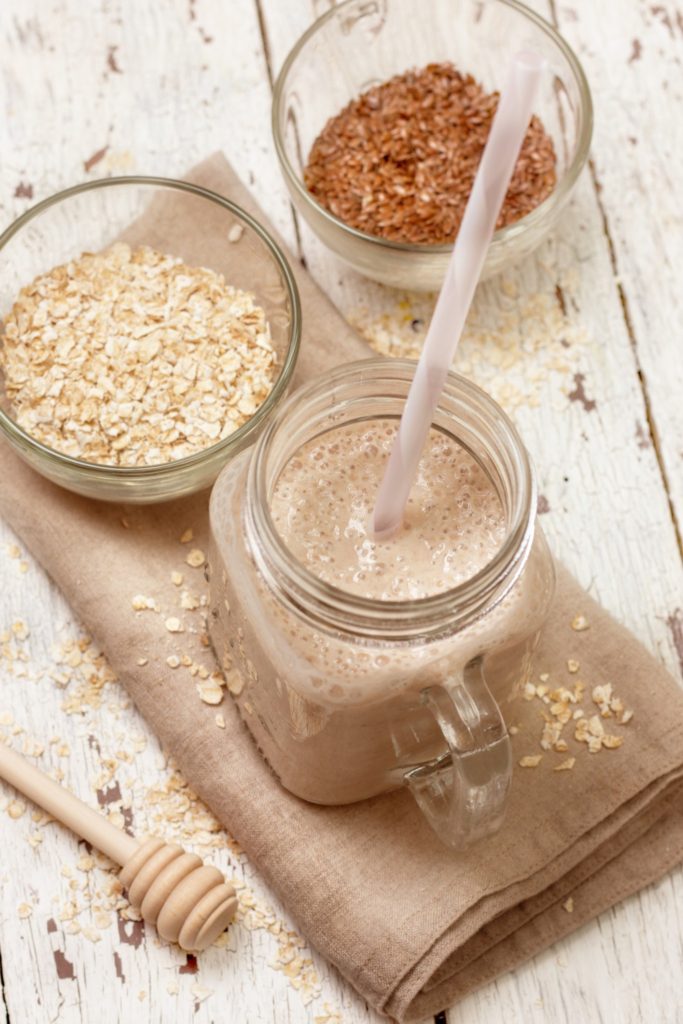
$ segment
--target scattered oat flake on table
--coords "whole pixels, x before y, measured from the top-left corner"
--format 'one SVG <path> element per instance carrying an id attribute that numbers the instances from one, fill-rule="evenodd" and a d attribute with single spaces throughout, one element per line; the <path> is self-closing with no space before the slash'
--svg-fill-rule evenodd
<path id="1" fill-rule="evenodd" d="M 147 748 L 148 742 L 148 737 L 143 734 L 137 734 L 132 737 L 133 749 L 135 753 L 139 753 L 143 751 Z"/>
<path id="2" fill-rule="evenodd" d="M 563 726 L 563 723 L 556 721 L 545 722 L 540 742 L 542 749 L 549 750 L 559 741 Z"/>
<path id="3" fill-rule="evenodd" d="M 576 674 L 580 669 L 580 665 L 579 661 L 569 658 L 571 659 L 567 659 L 567 669 L 570 674 Z"/>
<path id="4" fill-rule="evenodd" d="M 225 729 L 226 725 L 224 717 L 222 714 L 218 713 L 215 717 L 215 721 L 217 726 L 222 729 Z"/>
<path id="5" fill-rule="evenodd" d="M 525 294 L 523 303 L 494 314 L 487 303 L 475 303 L 458 348 L 458 369 L 485 389 L 509 412 L 521 407 L 537 409 L 542 402 L 544 384 L 558 373 L 567 374 L 572 368 L 567 364 L 565 342 L 575 354 L 592 343 L 585 328 L 561 312 L 554 286 L 533 294 Z M 362 307 L 350 315 L 351 322 L 379 355 L 419 358 L 434 306 L 434 298 L 427 296 L 394 299 L 386 296 L 379 313 Z M 525 373 L 531 353 L 538 368 L 532 375 Z M 501 370 L 519 369 L 514 385 L 510 380 L 510 374 Z"/>
<path id="6" fill-rule="evenodd" d="M 598 753 L 602 747 L 602 739 L 604 732 L 604 728 L 600 719 L 597 715 L 590 718 L 583 717 L 578 720 L 576 726 L 574 736 L 576 741 L 587 744 L 589 752 L 593 754 Z"/>
<path id="7" fill-rule="evenodd" d="M 593 689 L 592 694 L 592 700 L 599 706 L 602 717 L 607 718 L 615 716 L 619 724 L 623 725 L 628 723 L 633 716 L 633 711 L 625 709 L 623 702 L 618 696 L 614 695 L 611 684 L 604 684 Z"/>
<path id="8" fill-rule="evenodd" d="M 576 703 L 582 701 L 586 688 L 586 684 L 581 680 L 577 680 L 574 687 L 574 693 Z"/>
<path id="9" fill-rule="evenodd" d="M 198 568 L 203 566 L 205 562 L 205 554 L 201 549 L 195 548 L 190 551 L 187 556 L 186 559 L 187 564 L 194 568 Z"/>
<path id="10" fill-rule="evenodd" d="M 303 1002 L 306 1006 L 320 995 L 321 989 L 320 981 L 311 959 L 303 955 L 304 941 L 294 932 L 280 930 L 278 937 L 279 946 L 276 959 L 271 965 L 274 969 L 282 972 L 288 980 L 291 986 L 300 993 Z"/>
<path id="11" fill-rule="evenodd" d="M 216 705 L 221 703 L 223 698 L 223 692 L 222 687 L 213 680 L 209 679 L 200 681 L 195 684 L 198 694 L 203 702 L 212 705 Z"/>
<path id="12" fill-rule="evenodd" d="M 22 752 L 24 756 L 36 758 L 40 757 L 43 753 L 45 748 L 44 745 L 33 739 L 27 737 L 24 741 Z"/>
<path id="13" fill-rule="evenodd" d="M 625 737 L 608 734 L 606 734 L 601 737 L 602 746 L 608 749 L 617 749 L 622 746 Z"/>
<path id="14" fill-rule="evenodd" d="M 175 655 L 171 655 L 166 658 L 166 662 L 169 667 L 173 669 L 178 668 L 181 664 L 179 656 Z"/>
<path id="15" fill-rule="evenodd" d="M 20 800 L 12 800 L 7 807 L 7 815 L 14 820 L 17 820 L 23 816 L 26 811 L 26 804 Z"/>
<path id="16" fill-rule="evenodd" d="M 184 628 L 180 620 L 176 617 L 171 616 L 165 620 L 165 627 L 169 632 L 174 633 L 179 633 L 184 632 Z"/>
<path id="17" fill-rule="evenodd" d="M 10 558 L 15 559 L 20 558 L 22 552 L 20 548 L 15 544 L 9 544 L 7 547 L 7 552 Z"/>
<path id="18" fill-rule="evenodd" d="M 242 236 L 244 231 L 244 227 L 240 223 L 236 223 L 231 226 L 228 232 L 227 238 L 229 242 L 234 244 L 240 240 Z"/>
<path id="19" fill-rule="evenodd" d="M 143 667 L 148 664 L 148 659 L 145 657 L 141 657 L 137 659 L 137 664 L 138 666 Z"/>
<path id="20" fill-rule="evenodd" d="M 553 770 L 557 772 L 560 771 L 565 771 L 573 769 L 576 761 L 576 757 L 570 757 L 558 765 L 554 766 Z"/>
<path id="21" fill-rule="evenodd" d="M 167 993 L 171 995 L 177 995 L 179 991 L 179 985 L 177 981 L 172 981 L 167 984 L 166 989 Z"/>
<path id="22" fill-rule="evenodd" d="M 543 755 L 530 755 L 522 757 L 518 763 L 521 767 L 526 768 L 533 768 L 537 766 L 542 759 Z"/>
<path id="23" fill-rule="evenodd" d="M 209 998 L 213 994 L 214 990 L 206 987 L 198 983 L 196 983 L 191 986 L 191 992 L 195 999 L 195 1003 L 198 1004 Z"/>
<path id="24" fill-rule="evenodd" d="M 565 705 L 568 704 L 573 704 L 577 702 L 577 695 L 575 690 L 571 690 L 564 686 L 560 686 L 555 689 L 550 691 L 549 695 L 551 700 L 555 704 L 560 703 Z"/>
<path id="25" fill-rule="evenodd" d="M 11 629 L 12 633 L 18 640 L 23 641 L 27 639 L 30 634 L 29 628 L 24 620 L 18 619 L 12 624 Z"/>
<path id="26" fill-rule="evenodd" d="M 200 605 L 200 600 L 198 596 L 189 591 L 183 591 L 181 594 L 180 605 L 183 610 L 196 610 Z"/>
<path id="27" fill-rule="evenodd" d="M 574 909 L 574 902 L 573 897 L 570 896 L 563 904 L 564 910 L 568 913 L 572 913 Z"/>
<path id="28" fill-rule="evenodd" d="M 25 919 L 29 918 L 32 914 L 32 907 L 27 903 L 23 902 L 19 904 L 17 912 L 20 919 Z"/>
<path id="29" fill-rule="evenodd" d="M 194 536 L 193 528 L 187 528 L 179 538 L 179 542 L 182 544 L 188 543 L 193 540 Z"/>
<path id="30" fill-rule="evenodd" d="M 604 683 L 593 688 L 591 696 L 593 702 L 598 706 L 603 717 L 612 717 L 613 713 L 610 704 L 612 700 L 612 687 L 611 683 Z"/>
<path id="31" fill-rule="evenodd" d="M 584 614 L 577 614 L 573 619 L 571 623 L 571 628 L 575 631 L 579 632 L 584 631 L 590 628 L 590 624 Z"/>
<path id="32" fill-rule="evenodd" d="M 623 703 L 620 698 L 615 696 L 610 698 L 609 703 L 609 710 L 618 716 L 622 715 L 625 709 Z"/>
<path id="33" fill-rule="evenodd" d="M 244 688 L 244 680 L 239 670 L 235 668 L 231 668 L 225 675 L 225 682 L 230 693 L 235 696 L 239 696 Z"/>
<path id="34" fill-rule="evenodd" d="M 171 574 L 171 579 L 172 583 L 176 586 L 181 586 L 184 578 L 182 573 L 174 570 Z"/>
<path id="35" fill-rule="evenodd" d="M 332 1008 L 329 1003 L 325 1002 L 322 1008 L 324 1013 L 314 1016 L 314 1024 L 343 1024 L 341 1013 Z"/>
<path id="36" fill-rule="evenodd" d="M 144 610 L 156 610 L 156 602 L 154 598 L 141 595 L 135 595 L 132 599 L 132 608 L 137 611 Z"/>

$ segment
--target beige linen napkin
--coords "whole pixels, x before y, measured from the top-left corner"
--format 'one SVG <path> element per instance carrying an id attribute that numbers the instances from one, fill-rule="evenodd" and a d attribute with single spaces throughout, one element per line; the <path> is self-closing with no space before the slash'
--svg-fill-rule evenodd
<path id="1" fill-rule="evenodd" d="M 375 1008 L 404 1022 L 422 1019 L 524 960 L 663 873 L 683 857 L 683 695 L 655 659 L 560 569 L 558 590 L 535 662 L 535 674 L 549 672 L 552 685 L 574 685 L 565 660 L 575 657 L 589 689 L 584 705 L 589 716 L 597 711 L 590 698 L 590 687 L 609 681 L 634 716 L 626 727 L 605 718 L 606 730 L 626 737 L 622 748 L 592 754 L 572 740 L 568 754 L 546 753 L 538 768 L 516 768 L 506 823 L 498 835 L 463 854 L 450 853 L 427 828 L 409 794 L 401 791 L 348 807 L 326 808 L 305 804 L 282 789 L 256 750 L 228 696 L 222 703 L 225 731 L 215 725 L 216 708 L 202 704 L 189 671 L 167 667 L 166 657 L 179 652 L 213 669 L 212 655 L 202 642 L 201 612 L 178 612 L 179 593 L 170 580 L 171 570 L 181 569 L 191 590 L 202 589 L 203 572 L 184 563 L 188 548 L 178 542 L 186 527 L 194 528 L 195 545 L 207 551 L 207 494 L 152 508 L 124 508 L 80 499 L 34 475 L 5 445 L 0 445 L 0 511 L 59 585 L 81 619 L 104 648 L 113 667 L 152 728 L 176 758 L 186 778 L 232 832 L 313 943 Z M 298 379 L 368 351 L 303 271 L 298 272 L 306 326 Z M 216 155 L 193 172 L 192 179 L 223 193 L 264 219 L 223 158 Z M 514 741 L 516 759 L 537 752 L 544 704 L 520 700 Z M 162 244 L 166 224 L 178 225 L 171 206 L 156 209 L 156 244 Z M 137 594 L 154 597 L 160 612 L 133 612 L 131 598 Z M 168 615 L 182 615 L 186 632 L 171 636 L 163 624 Z M 590 627 L 578 633 L 569 625 L 577 613 L 585 616 Z M 577 756 L 573 770 L 552 771 L 569 753 Z"/>

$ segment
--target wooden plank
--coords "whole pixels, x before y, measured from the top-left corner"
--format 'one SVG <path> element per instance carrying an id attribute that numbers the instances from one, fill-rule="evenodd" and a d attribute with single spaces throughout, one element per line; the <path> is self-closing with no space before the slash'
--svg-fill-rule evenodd
<path id="1" fill-rule="evenodd" d="M 5 59 L 2 67 L 3 109 L 9 112 L 0 193 L 2 219 L 7 221 L 30 203 L 85 177 L 136 172 L 181 176 L 186 168 L 222 146 L 282 232 L 294 238 L 289 204 L 281 188 L 269 133 L 270 91 L 256 15 L 250 0 L 229 4 L 172 2 L 163 7 L 110 3 L 106 10 L 63 0 L 49 8 L 12 1 L 5 4 L 0 32 Z M 322 993 L 308 1005 L 283 971 L 272 968 L 278 957 L 278 936 L 265 929 L 236 928 L 228 950 L 214 950 L 200 959 L 198 974 L 182 973 L 186 958 L 126 925 L 113 921 L 96 943 L 68 933 L 57 912 L 68 896 L 68 880 L 60 876 L 61 865 L 74 866 L 80 856 L 78 843 L 55 825 L 46 825 L 44 843 L 33 851 L 26 838 L 32 829 L 27 812 L 16 822 L 0 811 L 0 947 L 3 951 L 7 1001 L 14 1019 L 30 1024 L 43 1020 L 92 1022 L 195 1020 L 305 1021 L 311 1013 L 325 1017 L 325 1006 L 342 1011 L 346 1022 L 374 1020 L 357 996 L 317 954 L 311 954 Z M 85 718 L 64 715 L 60 708 L 64 695 L 49 679 L 42 688 L 9 675 L 6 664 L 0 674 L 0 705 L 35 738 L 59 733 L 72 752 L 64 767 L 69 784 L 85 799 L 96 801 L 93 783 L 102 770 L 96 747 L 88 744 L 88 735 L 96 737 L 102 751 L 130 750 L 127 736 L 148 735 L 148 749 L 135 755 L 135 773 L 119 767 L 106 792 L 117 783 L 136 823 L 146 820 L 148 792 L 170 777 L 155 742 L 118 687 Z M 10 584 L 0 589 L 0 632 L 20 616 L 30 623 L 32 663 L 50 667 L 52 643 L 78 630 L 65 604 L 27 554 L 16 560 L 8 553 L 15 540 L 4 526 L 0 535 L 0 578 Z M 271 905 L 282 935 L 292 927 L 244 857 L 233 858 L 227 846 L 217 851 L 217 862 L 254 891 L 258 907 Z M 41 117 L 41 137 L 25 127 L 38 110 Z M 54 748 L 49 748 L 38 763 L 55 765 Z M 18 906 L 30 902 L 30 918 L 18 918 Z M 205 988 L 212 993 L 196 1005 Z M 79 885 L 86 878 L 74 870 Z M 178 984 L 177 995 L 166 990 Z"/>
<path id="2" fill-rule="evenodd" d="M 0 591 L 0 634 L 21 619 L 31 632 L 25 641 L 14 640 L 0 662 L 0 734 L 19 750 L 31 750 L 42 769 L 64 771 L 64 783 L 87 802 L 127 822 L 138 834 L 158 830 L 215 863 L 242 888 L 241 923 L 230 932 L 228 944 L 199 956 L 196 970 L 182 953 L 108 909 L 100 918 L 95 907 L 106 905 L 106 890 L 112 875 L 88 862 L 86 846 L 55 823 L 33 822 L 29 806 L 23 811 L 11 789 L 0 783 L 0 945 L 3 955 L 6 999 L 11 1018 L 29 1024 L 49 1019 L 64 1024 L 110 1024 L 143 1018 L 153 1024 L 175 1019 L 205 1024 L 217 1020 L 302 1022 L 333 1011 L 342 1013 L 346 1023 L 379 1021 L 321 957 L 307 949 L 284 911 L 228 836 L 184 789 L 155 740 L 117 682 L 86 684 L 91 669 L 69 672 L 54 656 L 65 639 L 79 636 L 79 629 L 61 596 L 25 552 L 16 553 L 16 538 L 0 523 L 0 572 L 9 585 Z M 310 961 L 310 966 L 287 975 L 286 966 L 295 955 Z M 72 916 L 72 899 L 80 912 Z"/>
<path id="3" fill-rule="evenodd" d="M 683 315 L 679 272 L 683 255 L 683 224 L 677 174 L 683 143 L 683 96 L 680 89 L 683 34 L 683 8 L 671 0 L 653 4 L 643 1 L 624 5 L 617 20 L 609 3 L 557 4 L 555 17 L 567 40 L 579 51 L 594 92 L 596 119 L 592 168 L 631 341 L 641 373 L 648 414 L 645 430 L 650 436 L 668 483 L 680 544 L 683 521 L 683 364 L 680 356 L 681 322 Z M 597 40 L 609 40 L 609 49 L 597 44 Z"/>
<path id="4" fill-rule="evenodd" d="M 7 1024 L 8 1021 L 6 1005 L 4 995 L 4 989 L 3 976 L 2 961 L 0 957 L 0 1024 Z"/>
<path id="5" fill-rule="evenodd" d="M 2 177 L 0 181 L 0 217 L 6 222 L 32 202 L 86 178 L 135 173 L 181 177 L 188 168 L 219 148 L 223 150 L 280 230 L 293 240 L 290 205 L 282 189 L 270 132 L 270 90 L 256 14 L 250 0 L 222 4 L 209 0 L 170 0 L 162 6 L 116 0 L 103 7 L 61 0 L 53 5 L 5 0 L 0 30 L 4 55 L 1 77 L 6 115 Z M 40 132 L 32 130 L 39 112 Z"/>
<path id="6" fill-rule="evenodd" d="M 552 238 L 537 255 L 500 280 L 480 288 L 456 367 L 481 383 L 512 412 L 534 456 L 540 479 L 544 526 L 556 551 L 592 592 L 623 621 L 681 678 L 680 656 L 669 624 L 681 597 L 680 558 L 656 451 L 648 441 L 648 413 L 603 223 L 599 195 L 586 173 L 573 203 Z M 449 1024 L 494 1024 L 504 1005 L 506 1020 L 525 1022 L 665 1019 L 681 1001 L 680 951 L 667 938 L 680 932 L 683 897 L 683 870 L 678 869 L 656 886 L 652 886 L 513 973 L 503 977 L 448 1012 Z M 395 294 L 355 275 L 327 253 L 303 224 L 300 230 L 308 267 L 349 318 L 359 321 L 380 346 L 401 317 L 404 323 L 392 352 L 417 355 L 422 327 L 411 337 L 410 323 L 429 320 L 430 304 L 421 298 Z M 317 10 L 312 3 L 297 19 L 291 6 L 263 0 L 274 68 L 278 69 L 291 44 Z M 599 9 L 602 20 L 609 18 L 608 4 L 581 5 L 582 11 Z M 620 30 L 611 17 L 608 37 L 613 40 Z M 550 8 L 540 3 L 531 5 L 548 17 Z M 667 979 L 661 992 L 656 981 L 664 973 Z"/>

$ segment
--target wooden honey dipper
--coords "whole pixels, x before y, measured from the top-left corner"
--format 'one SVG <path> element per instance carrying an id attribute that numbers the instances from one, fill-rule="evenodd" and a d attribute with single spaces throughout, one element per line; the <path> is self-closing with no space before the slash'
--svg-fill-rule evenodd
<path id="1" fill-rule="evenodd" d="M 147 923 L 154 924 L 160 936 L 189 952 L 201 951 L 211 945 L 233 919 L 237 905 L 235 891 L 217 868 L 205 865 L 197 855 L 186 852 L 179 846 L 153 837 L 141 842 L 125 833 L 0 741 L 0 776 L 31 800 L 122 867 L 120 878 L 128 892 L 129 901 Z"/>

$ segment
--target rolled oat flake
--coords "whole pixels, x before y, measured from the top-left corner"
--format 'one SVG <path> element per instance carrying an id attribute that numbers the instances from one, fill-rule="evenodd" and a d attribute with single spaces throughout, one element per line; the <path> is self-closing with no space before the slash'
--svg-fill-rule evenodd
<path id="1" fill-rule="evenodd" d="M 4 374 L 4 385 L 16 422 L 35 439 L 60 452 L 96 463 L 123 466 L 155 465 L 190 456 L 230 436 L 252 416 L 271 391 L 277 372 L 277 360 L 264 310 L 256 304 L 253 294 L 232 287 L 214 270 L 186 265 L 180 259 L 143 246 L 135 249 L 121 242 L 98 254 L 86 253 L 41 275 L 22 289 L 5 321 L 0 340 L 0 369 Z"/>

